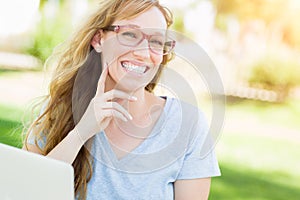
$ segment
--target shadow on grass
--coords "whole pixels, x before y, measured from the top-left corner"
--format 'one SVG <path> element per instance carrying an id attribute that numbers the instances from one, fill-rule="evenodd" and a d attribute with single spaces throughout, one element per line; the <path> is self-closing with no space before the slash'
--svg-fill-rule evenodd
<path id="1" fill-rule="evenodd" d="M 222 172 L 222 176 L 212 179 L 212 188 L 209 200 L 243 200 L 248 200 L 252 199 L 259 200 L 280 200 L 284 199 L 295 200 L 300 198 L 300 192 L 299 188 L 294 187 L 277 183 L 273 181 L 275 177 L 279 177 L 283 175 L 276 174 L 258 173 L 238 170 L 228 165 L 221 165 Z"/>
<path id="2" fill-rule="evenodd" d="M 20 70 L 12 69 L 7 69 L 2 67 L 4 66 L 0 66 L 0 76 L 3 76 L 9 74 L 20 73 L 21 71 Z"/>
<path id="3" fill-rule="evenodd" d="M 238 106 L 249 105 L 247 106 L 255 107 L 261 109 L 273 109 L 274 107 L 278 109 L 289 109 L 293 110 L 294 109 L 299 110 L 300 108 L 299 104 L 299 100 L 294 98 L 289 98 L 285 100 L 287 101 L 281 102 L 270 102 L 257 100 L 245 99 L 236 97 L 228 96 L 226 98 L 226 105 L 231 106 Z"/>
<path id="4" fill-rule="evenodd" d="M 22 139 L 21 135 L 22 131 L 22 124 L 19 122 L 0 118 L 0 143 L 1 143 L 13 146 L 20 148 L 22 147 Z"/>
<path id="5" fill-rule="evenodd" d="M 230 96 L 226 96 L 226 104 L 230 106 L 238 105 L 243 104 L 251 104 L 256 106 L 257 107 L 261 107 L 261 108 L 273 106 L 278 106 L 280 107 L 286 105 L 286 102 L 271 102 L 258 100 L 242 98 L 238 97 Z"/>

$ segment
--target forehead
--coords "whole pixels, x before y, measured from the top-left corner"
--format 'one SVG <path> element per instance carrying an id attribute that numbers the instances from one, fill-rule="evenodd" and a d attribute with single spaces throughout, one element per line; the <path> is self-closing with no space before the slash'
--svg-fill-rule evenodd
<path id="1" fill-rule="evenodd" d="M 119 25 L 127 25 L 129 24 L 134 25 L 142 29 L 144 28 L 150 31 L 151 30 L 155 31 L 156 32 L 165 32 L 167 28 L 167 24 L 164 16 L 160 10 L 156 7 L 153 7 L 148 10 L 142 13 L 134 18 L 121 20 L 117 20 L 112 24 Z"/>

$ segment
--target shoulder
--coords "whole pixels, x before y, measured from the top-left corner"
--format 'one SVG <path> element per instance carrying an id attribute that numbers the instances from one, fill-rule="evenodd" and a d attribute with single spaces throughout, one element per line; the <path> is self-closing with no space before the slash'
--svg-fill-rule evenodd
<path id="1" fill-rule="evenodd" d="M 167 117 L 166 122 L 166 128 L 170 133 L 173 137 L 177 137 L 182 143 L 180 144 L 185 144 L 189 145 L 193 144 L 197 140 L 201 144 L 204 140 L 208 133 L 208 124 L 206 118 L 204 114 L 200 109 L 193 105 L 184 101 L 180 100 L 176 98 L 168 97 L 166 105 L 166 113 Z"/>
<path id="2" fill-rule="evenodd" d="M 201 109 L 196 106 L 176 98 L 171 97 L 167 97 L 168 105 L 169 103 L 169 108 L 168 110 L 170 114 L 180 116 L 182 119 L 182 123 L 187 123 L 190 125 L 196 126 L 198 124 L 206 123 L 206 119 L 205 115 Z"/>

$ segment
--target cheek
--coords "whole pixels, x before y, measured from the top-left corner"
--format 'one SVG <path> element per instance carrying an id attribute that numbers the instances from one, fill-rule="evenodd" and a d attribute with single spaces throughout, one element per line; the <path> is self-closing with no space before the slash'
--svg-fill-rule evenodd
<path id="1" fill-rule="evenodd" d="M 113 46 L 109 45 L 110 46 L 106 45 L 107 46 L 103 47 L 103 53 L 102 51 L 103 58 L 103 62 L 107 63 L 109 65 L 115 62 L 118 56 L 118 50 L 117 48 L 113 48 Z"/>
<path id="2" fill-rule="evenodd" d="M 163 60 L 163 56 L 157 55 L 156 55 L 152 57 L 152 62 L 153 62 L 155 66 L 159 66 L 162 62 Z"/>
<path id="3" fill-rule="evenodd" d="M 127 49 L 120 45 L 116 38 L 112 37 L 110 38 L 109 38 L 104 41 L 102 46 L 103 50 L 102 52 L 103 56 L 103 61 L 109 64 L 109 65 L 116 62 L 117 59 L 128 51 L 128 47 Z"/>

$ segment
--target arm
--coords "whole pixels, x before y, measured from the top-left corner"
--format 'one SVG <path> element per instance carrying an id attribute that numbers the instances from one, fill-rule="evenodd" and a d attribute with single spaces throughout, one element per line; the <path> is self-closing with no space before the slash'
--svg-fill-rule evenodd
<path id="1" fill-rule="evenodd" d="M 80 137 L 76 132 L 76 129 L 73 129 L 58 145 L 47 154 L 47 157 L 49 157 L 66 162 L 70 164 L 72 164 L 80 150 L 84 143 L 82 139 Z"/>
<path id="2" fill-rule="evenodd" d="M 83 145 L 84 144 L 82 140 L 80 139 L 78 134 L 73 130 L 54 148 L 54 149 L 47 154 L 47 157 L 63 161 L 67 163 L 72 164 L 76 157 L 79 151 Z M 37 145 L 27 143 L 27 149 L 25 144 L 22 149 L 32 152 L 40 154 L 42 154 L 42 153 L 38 147 L 35 146 Z"/>
<path id="3" fill-rule="evenodd" d="M 175 196 L 175 200 L 207 200 L 209 195 L 210 188 L 211 178 L 197 178 L 199 179 L 179 180 L 175 181 L 174 186 Z"/>
<path id="4" fill-rule="evenodd" d="M 59 160 L 72 164 L 77 156 L 81 148 L 87 140 L 99 132 L 107 127 L 111 119 L 114 117 L 118 118 L 122 120 L 127 121 L 131 119 L 131 116 L 126 109 L 116 102 L 113 102 L 114 99 L 120 99 L 134 101 L 138 100 L 125 92 L 117 90 L 111 90 L 106 93 L 104 89 L 105 85 L 105 81 L 109 70 L 105 68 L 102 73 L 99 80 L 96 95 L 91 101 L 87 109 L 79 122 L 74 129 L 70 131 L 64 139 L 47 154 L 47 157 L 53 158 Z M 23 149 L 37 153 L 41 154 L 42 152 L 34 145 L 28 143 L 28 150 L 24 145 Z"/>

